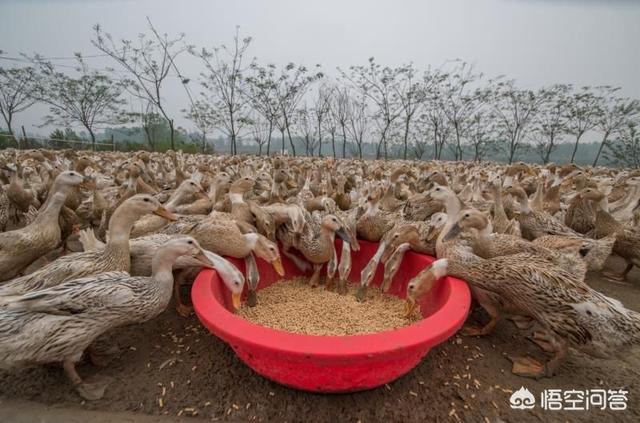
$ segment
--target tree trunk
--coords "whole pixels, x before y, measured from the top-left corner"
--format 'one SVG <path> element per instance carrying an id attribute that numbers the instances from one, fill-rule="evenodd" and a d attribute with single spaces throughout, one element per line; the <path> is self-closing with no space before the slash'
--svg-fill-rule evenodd
<path id="1" fill-rule="evenodd" d="M 408 137 L 409 131 L 410 118 L 408 116 L 405 123 L 404 140 L 404 145 L 403 160 L 407 160 Z"/>
<path id="2" fill-rule="evenodd" d="M 342 153 L 342 157 L 343 159 L 346 158 L 346 140 L 347 140 L 346 136 L 346 132 L 344 123 L 341 123 L 342 132 L 343 138 Z"/>
<path id="3" fill-rule="evenodd" d="M 610 131 L 606 131 L 601 142 L 596 156 L 592 165 L 594 167 L 596 167 L 600 156 L 603 149 L 608 139 L 609 134 L 610 136 Z"/>
<path id="4" fill-rule="evenodd" d="M 437 125 L 434 125 L 434 159 L 438 160 L 438 132 Z"/>
<path id="5" fill-rule="evenodd" d="M 175 151 L 175 136 L 174 123 L 172 119 L 169 119 L 168 122 L 169 122 L 170 132 L 170 137 L 171 149 Z"/>
<path id="6" fill-rule="evenodd" d="M 296 153 L 292 138 L 290 131 L 289 125 L 287 124 L 286 130 L 287 128 L 287 133 L 291 148 L 292 148 L 292 153 L 293 157 L 296 157 Z"/>
<path id="7" fill-rule="evenodd" d="M 272 135 L 273 125 L 271 121 L 269 123 L 269 127 L 267 143 L 267 148 L 266 155 L 269 156 L 270 154 L 270 148 Z"/>
<path id="8" fill-rule="evenodd" d="M 202 153 L 205 154 L 206 152 L 206 134 L 203 130 L 202 137 Z"/>
<path id="9" fill-rule="evenodd" d="M 91 128 L 87 126 L 86 127 L 90 135 L 92 147 L 92 151 L 95 151 L 96 147 L 96 142 L 95 135 Z"/>
<path id="10" fill-rule="evenodd" d="M 581 132 L 580 132 L 576 135 L 576 139 L 574 147 L 572 154 L 570 163 L 574 163 L 574 159 L 578 148 L 579 141 L 583 133 Z"/>
<path id="11" fill-rule="evenodd" d="M 336 158 L 335 143 L 335 130 L 331 132 L 331 136 L 332 148 L 333 156 L 334 160 Z"/>
<path id="12" fill-rule="evenodd" d="M 281 129 L 282 147 L 281 154 L 284 154 L 285 150 L 285 132 L 284 128 Z"/>
<path id="13" fill-rule="evenodd" d="M 237 153 L 237 149 L 236 144 L 235 134 L 232 133 L 231 136 L 231 142 L 230 140 L 231 148 L 231 155 L 235 155 Z"/>
<path id="14" fill-rule="evenodd" d="M 321 120 L 318 120 L 318 132 L 319 146 L 319 150 L 318 157 L 322 157 L 322 137 L 321 124 Z"/>
<path id="15" fill-rule="evenodd" d="M 458 121 L 454 126 L 456 137 L 456 146 L 455 159 L 458 160 L 462 160 L 462 151 L 460 143 L 460 137 Z"/>

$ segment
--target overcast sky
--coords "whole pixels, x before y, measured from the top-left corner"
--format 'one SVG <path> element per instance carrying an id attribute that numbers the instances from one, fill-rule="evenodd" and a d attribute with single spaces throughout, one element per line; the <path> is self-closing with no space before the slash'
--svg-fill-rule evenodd
<path id="1" fill-rule="evenodd" d="M 145 16 L 149 16 L 157 28 L 170 34 L 184 32 L 190 45 L 211 46 L 230 41 L 236 25 L 240 25 L 242 35 L 251 35 L 254 39 L 249 53 L 264 63 L 301 62 L 309 66 L 319 62 L 328 73 L 335 74 L 335 68 L 364 63 L 372 55 L 382 64 L 395 65 L 411 62 L 420 67 L 437 66 L 448 60 L 458 58 L 471 62 L 487 75 L 505 74 L 517 80 L 521 86 L 533 88 L 558 82 L 595 85 L 606 84 L 621 86 L 625 95 L 640 98 L 640 2 L 629 0 L 478 0 L 406 1 L 324 0 L 320 1 L 286 0 L 172 1 L 0 0 L 0 48 L 6 56 L 15 57 L 22 53 L 39 53 L 48 57 L 69 56 L 77 51 L 87 54 L 97 54 L 90 42 L 92 24 L 99 23 L 116 38 L 131 38 L 146 30 Z M 178 82 L 172 80 L 166 98 L 179 124 L 189 127 L 178 111 L 187 106 L 187 99 Z M 28 132 L 43 132 L 36 127 L 46 110 L 35 108 L 16 117 L 16 124 L 25 124 Z M 177 60 L 182 72 L 195 79 L 200 69 L 195 61 L 186 54 Z M 112 64 L 100 58 L 90 60 L 90 65 L 98 68 Z M 0 60 L 2 66 L 13 65 L 5 60 Z"/>

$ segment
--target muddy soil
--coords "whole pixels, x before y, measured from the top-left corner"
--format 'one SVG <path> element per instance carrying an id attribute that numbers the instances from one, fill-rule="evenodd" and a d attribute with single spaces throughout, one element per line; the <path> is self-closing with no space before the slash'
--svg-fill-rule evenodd
<path id="1" fill-rule="evenodd" d="M 73 409 L 87 422 L 120 421 L 150 421 L 148 416 L 187 416 L 214 421 L 334 422 L 419 421 L 521 422 L 536 421 L 640 421 L 640 353 L 636 351 L 616 359 L 596 359 L 577 353 L 571 354 L 556 377 L 538 380 L 522 378 L 511 374 L 508 355 L 528 355 L 544 360 L 545 354 L 508 321 L 500 322 L 494 334 L 481 338 L 454 337 L 429 353 L 417 368 L 397 381 L 371 391 L 340 395 L 310 394 L 289 389 L 264 379 L 245 366 L 225 343 L 210 335 L 199 323 L 195 316 L 183 319 L 171 308 L 158 318 L 141 326 L 121 329 L 109 336 L 120 348 L 120 353 L 107 368 L 99 369 L 87 364 L 78 367 L 80 374 L 86 376 L 100 372 L 114 378 L 103 399 L 93 402 L 83 401 L 69 384 L 59 366 L 45 366 L 8 373 L 0 371 L 0 416 L 13 416 L 12 421 L 41 421 L 43 410 L 61 421 L 72 421 Z M 627 411 L 543 411 L 539 406 L 532 410 L 512 410 L 509 406 L 509 395 L 523 385 L 539 399 L 543 389 L 627 389 L 629 393 Z M 630 275 L 631 285 L 618 285 L 594 274 L 588 275 L 588 283 L 605 294 L 619 299 L 629 308 L 640 311 L 640 271 L 634 270 Z M 470 322 L 482 322 L 487 318 L 480 310 L 473 310 Z M 607 265 L 621 270 L 623 263 L 613 258 Z M 35 401 L 43 406 L 31 408 L 26 401 Z M 97 409 L 103 413 L 85 412 Z"/>

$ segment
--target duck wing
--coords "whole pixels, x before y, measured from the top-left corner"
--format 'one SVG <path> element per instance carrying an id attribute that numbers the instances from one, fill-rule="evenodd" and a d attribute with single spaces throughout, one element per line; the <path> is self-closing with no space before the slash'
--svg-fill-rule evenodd
<path id="1" fill-rule="evenodd" d="M 126 272 L 108 272 L 90 277 L 75 279 L 54 287 L 14 297 L 6 306 L 10 310 L 59 315 L 74 315 L 97 309 L 112 310 L 127 304 L 135 297 L 135 293 L 130 285 L 118 283 L 124 279 L 134 279 Z"/>

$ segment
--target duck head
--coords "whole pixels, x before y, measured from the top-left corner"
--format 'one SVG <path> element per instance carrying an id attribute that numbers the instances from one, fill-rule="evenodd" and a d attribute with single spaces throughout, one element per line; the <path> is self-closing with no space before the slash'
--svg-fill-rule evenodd
<path id="1" fill-rule="evenodd" d="M 271 241 L 263 235 L 259 234 L 251 234 L 257 236 L 253 250 L 257 256 L 272 264 L 277 273 L 281 276 L 285 276 L 285 271 L 281 259 L 278 247 L 276 243 Z"/>
<path id="2" fill-rule="evenodd" d="M 448 259 L 440 259 L 433 262 L 431 266 L 423 270 L 408 282 L 406 293 L 405 308 L 405 317 L 409 319 L 414 311 L 418 301 L 431 290 L 439 278 L 447 275 L 448 269 Z"/>

